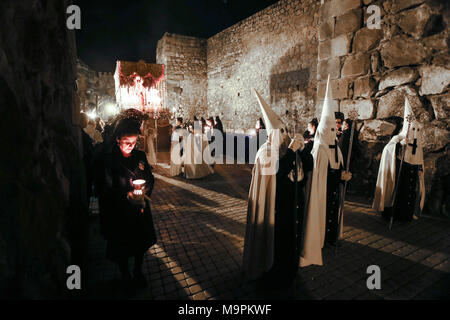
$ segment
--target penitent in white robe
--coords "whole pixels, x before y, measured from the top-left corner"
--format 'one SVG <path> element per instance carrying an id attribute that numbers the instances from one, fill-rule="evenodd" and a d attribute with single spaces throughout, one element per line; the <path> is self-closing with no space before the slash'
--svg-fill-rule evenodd
<path id="1" fill-rule="evenodd" d="M 396 168 L 396 145 L 406 137 L 403 135 L 395 135 L 383 150 L 380 164 L 372 208 L 380 212 L 384 211 L 385 208 L 393 206 L 393 197 L 397 175 Z M 424 167 L 422 147 L 418 148 L 417 156 L 409 155 L 409 151 L 405 156 L 405 162 L 416 165 L 421 164 L 423 169 Z M 425 193 L 424 172 L 419 170 L 420 198 L 420 209 L 423 209 L 425 198 Z"/>
<path id="2" fill-rule="evenodd" d="M 252 173 L 252 179 L 250 187 L 248 199 L 247 218 L 242 269 L 245 279 L 255 279 L 263 275 L 263 273 L 269 271 L 273 264 L 274 256 L 274 235 L 275 213 L 276 179 L 276 170 L 268 170 L 268 167 L 272 164 L 270 160 L 271 154 L 271 147 L 268 141 L 258 151 L 256 157 Z M 266 174 L 272 171 L 271 174 Z"/>
<path id="3" fill-rule="evenodd" d="M 303 267 L 310 265 L 323 265 L 322 254 L 322 249 L 324 245 L 325 238 L 326 224 L 327 196 L 327 185 L 329 158 L 329 152 L 328 147 L 323 144 L 319 144 L 317 148 L 315 147 L 312 152 L 314 163 L 308 207 L 304 229 L 304 237 L 303 246 L 300 259 L 300 266 Z M 343 160 L 341 151 L 338 148 L 338 165 L 342 164 Z M 343 223 L 341 225 L 340 232 L 342 235 Z"/>

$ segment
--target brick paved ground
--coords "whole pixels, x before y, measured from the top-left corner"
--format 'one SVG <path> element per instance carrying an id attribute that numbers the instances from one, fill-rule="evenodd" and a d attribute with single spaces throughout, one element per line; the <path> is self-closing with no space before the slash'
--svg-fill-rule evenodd
<path id="1" fill-rule="evenodd" d="M 247 195 L 251 177 L 251 168 L 246 165 L 218 165 L 214 175 L 200 180 L 188 180 L 168 177 L 166 168 L 159 166 L 154 169 L 156 181 L 152 199 L 152 211 L 159 242 L 146 253 L 143 269 L 149 284 L 148 288 L 137 291 L 128 289 L 118 280 L 120 275 L 116 266 L 105 259 L 105 242 L 99 234 L 98 218 L 94 215 L 91 220 L 89 287 L 89 298 L 202 300 L 209 299 L 425 299 L 450 298 L 450 222 L 428 217 L 404 225 L 396 224 L 390 232 L 385 222 L 371 210 L 369 205 L 360 202 L 346 202 L 342 245 L 335 257 L 333 248 L 323 248 L 324 266 L 312 266 L 300 269 L 295 285 L 290 290 L 278 291 L 262 290 L 259 283 L 244 283 L 239 275 L 243 249 L 246 218 Z M 373 263 L 381 267 L 381 290 L 367 290 L 367 267 Z M 93 210 L 95 215 L 96 208 L 94 203 Z"/>

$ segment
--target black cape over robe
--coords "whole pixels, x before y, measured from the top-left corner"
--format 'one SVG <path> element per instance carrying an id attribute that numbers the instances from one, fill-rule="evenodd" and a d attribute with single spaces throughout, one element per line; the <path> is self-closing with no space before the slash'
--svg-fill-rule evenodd
<path id="1" fill-rule="evenodd" d="M 387 221 L 393 215 L 394 221 L 405 222 L 411 221 L 414 213 L 418 210 L 419 202 L 419 197 L 417 196 L 419 192 L 419 180 L 418 173 L 423 170 L 422 166 L 410 164 L 404 161 L 402 167 L 398 188 L 397 196 L 392 207 L 386 207 L 382 214 L 382 215 Z M 400 143 L 397 143 L 396 148 L 396 172 L 398 173 L 400 166 L 401 149 Z M 398 178 L 396 174 L 396 182 Z"/>
<path id="2" fill-rule="evenodd" d="M 98 181 L 99 185 L 99 202 L 102 233 L 108 241 L 107 250 L 107 257 L 112 260 L 118 262 L 122 259 L 142 254 L 149 249 L 152 245 L 156 243 L 156 237 L 150 207 L 149 201 L 145 199 L 145 207 L 134 203 L 127 198 L 128 192 L 133 190 L 132 181 L 138 179 L 144 179 L 146 182 L 146 195 L 150 197 L 154 183 L 154 177 L 151 170 L 151 166 L 148 163 L 144 152 L 134 149 L 131 153 L 130 157 L 125 158 L 118 147 L 114 146 L 111 151 L 103 154 L 102 164 Z"/>
<path id="3" fill-rule="evenodd" d="M 292 170 L 295 170 L 295 159 L 296 155 L 291 149 L 287 149 L 286 154 L 280 158 L 276 181 L 275 221 L 274 242 L 274 265 L 268 273 L 270 280 L 275 281 L 280 285 L 289 285 L 296 276 L 299 267 L 302 233 L 302 223 L 305 207 L 305 188 L 307 175 L 304 173 L 304 179 L 298 182 L 297 210 L 294 209 L 295 184 L 288 176 Z M 313 162 L 312 155 L 308 152 L 303 153 L 298 151 L 298 158 L 305 173 L 312 169 Z"/>

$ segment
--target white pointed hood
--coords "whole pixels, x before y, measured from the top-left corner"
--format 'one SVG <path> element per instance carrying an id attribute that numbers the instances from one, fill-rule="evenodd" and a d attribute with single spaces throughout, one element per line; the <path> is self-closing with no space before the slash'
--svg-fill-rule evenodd
<path id="1" fill-rule="evenodd" d="M 316 152 L 319 147 L 322 146 L 327 150 L 329 161 L 331 168 L 338 169 L 341 161 L 342 156 L 338 149 L 336 137 L 336 129 L 335 110 L 333 110 L 329 101 L 329 88 L 330 76 L 328 76 L 325 97 L 322 110 L 321 117 L 315 136 L 314 148 L 312 152 Z M 334 145 L 336 149 L 329 147 Z"/>
<path id="2" fill-rule="evenodd" d="M 285 126 L 282 120 L 270 107 L 257 91 L 254 89 L 255 94 L 258 100 L 261 110 L 268 135 L 275 129 L 280 129 L 285 128 Z"/>
<path id="3" fill-rule="evenodd" d="M 402 130 L 399 135 L 399 138 L 402 139 L 406 138 L 408 132 L 408 145 L 406 149 L 405 157 L 405 161 L 411 164 L 418 165 L 423 163 L 423 147 L 422 149 L 423 141 L 421 127 L 419 123 L 416 119 L 413 112 L 412 108 L 407 97 L 405 97 L 404 116 L 403 122 L 403 126 Z M 408 117 L 414 118 L 409 125 L 409 134 L 408 131 Z"/>
<path id="4" fill-rule="evenodd" d="M 255 89 L 254 90 L 255 94 L 258 100 L 260 106 L 267 132 L 268 140 L 269 145 L 275 147 L 274 151 L 279 155 L 273 154 L 274 157 L 278 156 L 283 156 L 288 146 L 289 142 L 289 138 L 287 134 L 287 130 L 285 125 L 281 118 L 277 115 Z"/>

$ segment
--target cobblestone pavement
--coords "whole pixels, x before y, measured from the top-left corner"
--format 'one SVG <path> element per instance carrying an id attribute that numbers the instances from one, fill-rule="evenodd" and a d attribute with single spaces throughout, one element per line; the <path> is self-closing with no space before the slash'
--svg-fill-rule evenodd
<path id="1" fill-rule="evenodd" d="M 263 290 L 258 282 L 244 283 L 241 278 L 240 271 L 243 249 L 246 218 L 247 196 L 251 178 L 251 168 L 247 165 L 216 165 L 215 174 L 201 180 L 187 180 L 181 177 L 169 178 L 167 168 L 158 165 L 154 171 L 156 180 L 151 205 L 158 241 L 146 254 L 143 267 L 149 288 L 138 290 L 129 290 L 121 283 L 119 269 L 105 258 L 106 243 L 100 235 L 95 203 L 91 221 L 89 287 L 89 298 L 177 300 L 234 299 L 427 299 L 450 298 L 450 221 L 427 217 L 405 224 L 394 224 L 393 230 L 388 230 L 387 224 L 366 204 L 360 202 L 346 202 L 342 245 L 335 256 L 334 248 L 323 248 L 324 266 L 311 266 L 300 269 L 295 284 L 288 290 Z M 369 290 L 365 284 L 369 275 L 366 271 L 369 265 L 378 265 L 381 270 L 381 290 Z"/>

